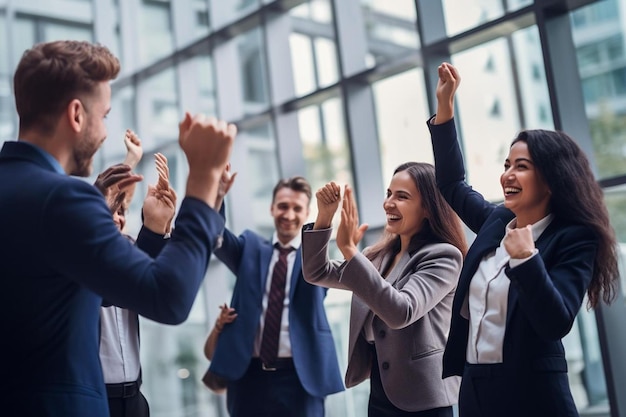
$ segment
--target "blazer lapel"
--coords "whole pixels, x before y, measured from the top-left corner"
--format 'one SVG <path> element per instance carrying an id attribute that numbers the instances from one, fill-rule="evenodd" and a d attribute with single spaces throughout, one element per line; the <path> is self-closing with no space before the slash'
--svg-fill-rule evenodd
<path id="1" fill-rule="evenodd" d="M 406 275 L 405 269 L 407 265 L 411 258 L 408 252 L 405 252 L 399 261 L 397 265 L 390 271 L 385 280 L 395 287 L 398 280 Z M 386 256 L 384 260 L 382 265 L 387 265 L 385 264 L 391 260 Z"/>

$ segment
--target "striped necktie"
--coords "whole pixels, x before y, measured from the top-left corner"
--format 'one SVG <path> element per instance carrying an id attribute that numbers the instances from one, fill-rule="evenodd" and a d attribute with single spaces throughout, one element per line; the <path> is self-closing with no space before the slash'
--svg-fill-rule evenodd
<path id="1" fill-rule="evenodd" d="M 266 365 L 272 365 L 278 355 L 278 348 L 280 331 L 284 304 L 287 269 L 287 256 L 293 249 L 292 247 L 284 248 L 277 243 L 274 245 L 279 252 L 279 256 L 278 260 L 274 266 L 267 308 L 265 316 L 264 327 L 260 351 L 260 359 Z"/>

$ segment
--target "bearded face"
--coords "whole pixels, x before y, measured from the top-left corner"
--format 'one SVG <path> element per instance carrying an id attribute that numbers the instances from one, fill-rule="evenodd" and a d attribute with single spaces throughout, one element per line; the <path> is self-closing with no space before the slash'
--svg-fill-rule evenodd
<path id="1" fill-rule="evenodd" d="M 104 121 L 110 109 L 110 102 L 111 92 L 109 82 L 100 82 L 95 88 L 93 93 L 83 101 L 83 109 L 85 120 L 82 129 L 74 147 L 72 156 L 73 162 L 73 168 L 69 175 L 84 177 L 91 175 L 92 170 L 93 156 L 100 147 L 106 138 L 107 134 L 106 126 Z"/>

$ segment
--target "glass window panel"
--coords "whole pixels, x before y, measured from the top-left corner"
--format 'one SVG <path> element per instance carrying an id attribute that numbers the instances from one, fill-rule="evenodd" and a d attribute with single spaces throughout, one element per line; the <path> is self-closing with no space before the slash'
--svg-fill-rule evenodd
<path id="1" fill-rule="evenodd" d="M 14 100 L 10 82 L 12 75 L 9 70 L 9 46 L 7 36 L 0 36 L 0 143 L 9 140 L 15 140 L 17 133 L 14 125 L 15 121 L 13 107 Z M 0 14 L 0 32 L 6 32 L 6 19 L 4 15 Z"/>
<path id="2" fill-rule="evenodd" d="M 514 11 L 518 10 L 526 6 L 532 5 L 534 0 L 508 0 L 506 1 L 507 5 L 507 11 L 511 12 Z"/>
<path id="3" fill-rule="evenodd" d="M 10 77 L 0 74 L 0 144 L 7 140 L 13 140 L 17 139 L 17 130 L 14 107 L 14 99 L 11 88 Z"/>
<path id="4" fill-rule="evenodd" d="M 41 41 L 47 42 L 57 40 L 64 40 L 66 39 L 93 42 L 93 33 L 91 27 L 87 26 L 71 25 L 73 24 L 64 23 L 42 22 L 40 26 L 41 28 L 42 37 Z"/>
<path id="5" fill-rule="evenodd" d="M 271 206 L 273 188 L 280 178 L 275 136 L 270 123 L 251 129 L 244 130 L 238 134 L 237 140 L 244 142 L 247 149 L 246 169 L 250 174 L 248 178 L 250 187 L 247 191 L 252 198 L 251 202 L 253 209 L 255 230 L 263 236 L 271 236 L 275 229 L 272 216 L 267 215 Z M 237 171 L 237 167 L 233 167 L 233 171 Z"/>
<path id="6" fill-rule="evenodd" d="M 571 330 L 563 339 L 568 367 L 568 378 L 573 397 L 578 410 L 583 411 L 580 415 L 588 415 L 585 410 L 604 415 L 608 415 L 608 402 L 598 335 L 595 318 L 595 314 L 584 307 L 586 302 L 586 298 Z"/>
<path id="7" fill-rule="evenodd" d="M 266 75 L 265 52 L 262 42 L 262 34 L 261 29 L 257 28 L 244 34 L 238 38 L 238 50 L 240 61 L 240 65 L 242 88 L 244 104 L 244 110 L 246 114 L 255 114 L 265 109 L 268 104 L 267 79 Z"/>
<path id="8" fill-rule="evenodd" d="M 319 87 L 325 87 L 338 81 L 339 77 L 338 71 L 336 46 L 334 40 L 323 38 L 315 38 L 315 48 L 317 60 L 317 66 L 319 82 Z"/>
<path id="9" fill-rule="evenodd" d="M 589 6 L 581 8 L 571 13 L 571 18 L 575 29 L 582 30 L 585 28 L 596 29 L 602 24 L 606 22 L 614 22 L 619 18 L 620 10 L 618 0 L 603 0 Z"/>
<path id="10" fill-rule="evenodd" d="M 210 55 L 201 55 L 203 56 L 198 56 L 193 59 L 197 69 L 197 78 L 193 80 L 188 80 L 196 85 L 199 101 L 198 112 L 211 116 L 217 116 L 217 111 L 216 94 L 212 59 Z"/>
<path id="11" fill-rule="evenodd" d="M 209 35 L 210 28 L 210 20 L 207 0 L 193 0 L 191 5 L 192 7 L 187 10 L 190 14 L 188 21 L 194 27 L 192 32 L 193 38 L 191 39 L 184 39 L 181 41 L 186 42 Z"/>
<path id="12" fill-rule="evenodd" d="M 211 4 L 211 8 L 210 10 L 213 28 L 220 28 L 229 23 L 231 23 L 251 13 L 260 7 L 260 0 L 231 0 L 227 1 L 221 0 L 210 0 Z"/>
<path id="13" fill-rule="evenodd" d="M 336 83 L 339 79 L 339 68 L 336 43 L 332 21 L 332 12 L 328 0 L 315 0 L 308 3 L 304 3 L 290 10 L 293 32 L 290 37 L 291 55 L 296 95 L 301 96 L 307 94 L 319 88 L 323 88 Z"/>
<path id="14" fill-rule="evenodd" d="M 524 124 L 521 128 L 542 129 L 553 129 L 554 125 L 552 117 L 550 100 L 544 68 L 543 56 L 541 50 L 538 28 L 534 25 L 525 29 L 519 30 L 512 34 L 513 54 L 515 58 L 517 75 L 519 83 Z"/>
<path id="15" fill-rule="evenodd" d="M 141 66 L 150 63 L 172 52 L 174 48 L 171 24 L 170 5 L 170 1 L 156 1 L 143 0 L 141 4 L 141 9 L 138 16 L 139 34 L 139 59 Z"/>
<path id="16" fill-rule="evenodd" d="M 298 119 L 300 136 L 303 143 L 304 158 L 306 162 L 306 177 L 309 181 L 313 190 L 315 191 L 330 181 L 336 181 L 341 184 L 353 184 L 350 152 L 346 133 L 342 107 L 342 101 L 338 98 L 331 98 L 319 105 L 309 106 L 298 111 Z M 314 219 L 317 214 L 317 206 L 312 203 L 310 218 Z M 334 220 L 338 221 L 338 215 Z"/>
<path id="17" fill-rule="evenodd" d="M 511 141 L 521 128 L 553 128 L 550 104 L 537 27 L 533 26 L 513 33 L 511 37 L 513 49 L 509 50 L 507 39 L 501 38 L 452 56 L 453 63 L 460 69 L 463 80 L 457 94 L 460 114 L 461 132 L 468 171 L 468 180 L 488 199 L 498 201 L 503 198 L 499 180 Z M 509 58 L 512 54 L 515 58 L 513 61 Z M 510 66 L 512 62 L 516 63 L 515 67 Z"/>
<path id="18" fill-rule="evenodd" d="M 468 181 L 489 200 L 499 201 L 503 198 L 499 180 L 511 141 L 521 128 L 513 77 L 509 50 L 506 39 L 501 38 L 454 55 L 451 60 L 458 68 L 463 80 L 457 92 L 457 103 L 459 107 L 460 132 L 464 147 Z"/>
<path id="19" fill-rule="evenodd" d="M 290 44 L 292 64 L 296 95 L 300 96 L 308 94 L 316 89 L 316 84 L 315 63 L 313 55 L 313 49 L 311 39 L 307 36 L 296 33 L 292 33 L 289 40 Z"/>
<path id="20" fill-rule="evenodd" d="M 419 39 L 417 31 L 417 18 L 414 0 L 397 0 L 393 2 L 381 0 L 361 0 L 365 26 L 367 33 L 368 50 L 370 55 L 377 63 L 383 63 L 395 57 L 404 56 L 411 53 L 415 53 L 419 45 Z"/>
<path id="21" fill-rule="evenodd" d="M 429 113 L 425 89 L 423 71 L 420 67 L 379 81 L 372 85 L 375 103 L 382 172 L 384 180 L 383 184 L 385 188 L 390 183 L 393 171 L 402 163 L 410 161 L 417 161 L 433 163 L 432 148 L 429 132 L 426 123 Z"/>
<path id="22" fill-rule="evenodd" d="M 309 0 L 293 8 L 290 12 L 292 16 L 310 20 L 320 23 L 332 23 L 333 19 L 332 9 L 329 0 Z"/>
<path id="23" fill-rule="evenodd" d="M 206 363 L 202 351 L 208 328 L 204 298 L 200 296 L 196 298 L 189 319 L 179 326 L 165 326 L 148 320 L 140 319 L 141 339 L 141 357 L 143 380 L 142 392 L 144 392 L 150 405 L 151 414 L 166 416 L 184 416 L 197 415 L 198 410 L 208 410 L 210 405 L 206 403 L 207 390 L 200 381 L 206 369 Z M 213 405 L 213 414 L 216 411 Z"/>
<path id="24" fill-rule="evenodd" d="M 621 260 L 620 270 L 621 272 L 621 286 L 626 298 L 626 214 L 626 186 L 613 187 L 615 188 L 605 190 L 605 200 L 611 220 L 611 224 L 615 231 L 620 250 Z"/>
<path id="25" fill-rule="evenodd" d="M 118 2 L 114 1 L 111 8 L 111 14 L 114 21 L 113 24 L 113 36 L 114 42 L 110 45 L 106 45 L 111 51 L 120 61 L 121 67 L 123 72 L 126 71 L 125 64 L 123 60 L 124 43 L 122 41 L 120 25 L 120 8 Z"/>
<path id="26" fill-rule="evenodd" d="M 0 36 L 0 76 L 9 76 L 9 45 L 7 36 Z M 6 18 L 4 14 L 0 14 L 0 32 L 5 33 L 7 29 L 6 24 L 7 26 Z"/>
<path id="27" fill-rule="evenodd" d="M 180 120 L 178 108 L 178 98 L 176 84 L 176 72 L 172 67 L 144 81 L 146 82 L 142 88 L 146 93 L 147 100 L 142 105 L 142 109 L 137 110 L 145 111 L 149 121 L 148 125 L 151 129 L 144 134 L 157 145 L 178 139 L 178 124 Z"/>
<path id="28" fill-rule="evenodd" d="M 25 18 L 18 17 L 13 20 L 13 34 L 11 41 L 13 44 L 14 59 L 13 60 L 14 65 L 18 64 L 24 52 L 36 43 L 35 30 L 35 23 L 33 20 Z"/>
<path id="29" fill-rule="evenodd" d="M 481 24 L 494 20 L 502 16 L 504 12 L 501 0 L 477 0 L 468 2 L 467 0 L 442 0 L 444 12 L 447 34 L 451 36 L 458 34 Z"/>
<path id="30" fill-rule="evenodd" d="M 625 6 L 614 0 L 605 0 L 582 8 L 570 14 L 574 28 L 573 37 L 577 52 L 578 69 L 583 88 L 586 114 L 589 120 L 596 166 L 600 178 L 626 174 L 626 61 L 624 57 L 626 30 L 626 24 L 619 16 L 624 13 L 618 9 Z"/>

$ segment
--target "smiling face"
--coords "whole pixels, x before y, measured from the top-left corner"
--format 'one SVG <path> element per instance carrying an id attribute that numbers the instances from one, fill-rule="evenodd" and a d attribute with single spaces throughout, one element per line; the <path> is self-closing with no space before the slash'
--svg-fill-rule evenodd
<path id="1" fill-rule="evenodd" d="M 410 238 L 420 231 L 427 216 L 422 204 L 422 198 L 412 177 L 407 171 L 400 171 L 393 175 L 383 205 L 387 218 L 386 231 L 398 235 L 402 238 Z"/>
<path id="2" fill-rule="evenodd" d="M 84 177 L 89 176 L 92 171 L 93 156 L 100 147 L 106 138 L 107 134 L 106 126 L 104 121 L 110 109 L 111 89 L 108 82 L 100 82 L 96 86 L 92 94 L 81 101 L 84 120 L 84 124 L 75 144 L 72 155 L 73 164 L 73 168 L 69 174 Z"/>
<path id="3" fill-rule="evenodd" d="M 282 187 L 276 193 L 271 208 L 271 214 L 274 219 L 275 226 L 278 238 L 281 243 L 286 244 L 292 240 L 300 233 L 301 229 L 308 217 L 309 213 L 309 199 L 306 193 L 290 189 L 292 188 Z"/>
<path id="4" fill-rule="evenodd" d="M 532 224 L 540 220 L 549 213 L 551 194 L 550 189 L 536 168 L 529 153 L 527 143 L 523 141 L 518 141 L 511 146 L 509 154 L 504 165 L 505 170 L 500 179 L 504 194 L 504 205 L 517 216 L 517 227 L 523 227 L 528 224 Z"/>

